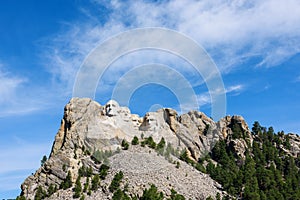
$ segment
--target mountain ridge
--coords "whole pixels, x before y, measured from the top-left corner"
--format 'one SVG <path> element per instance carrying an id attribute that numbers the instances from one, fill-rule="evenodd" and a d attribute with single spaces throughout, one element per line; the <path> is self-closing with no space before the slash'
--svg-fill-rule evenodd
<path id="1" fill-rule="evenodd" d="M 161 109 L 156 112 L 149 112 L 143 117 L 131 113 L 128 108 L 119 106 L 113 99 L 103 106 L 93 100 L 85 98 L 73 98 L 65 107 L 62 122 L 53 144 L 51 153 L 49 158 L 34 175 L 28 177 L 21 186 L 22 191 L 21 196 L 27 199 L 34 199 L 39 191 L 47 191 L 51 185 L 59 188 L 70 173 L 72 186 L 79 178 L 79 172 L 82 167 L 90 167 L 94 176 L 98 173 L 101 163 L 108 162 L 113 164 L 114 159 L 123 153 L 125 157 L 131 154 L 140 157 L 135 151 L 140 149 L 132 145 L 124 151 L 123 142 L 131 141 L 136 137 L 140 140 L 145 140 L 141 153 L 148 156 L 155 152 L 156 156 L 152 155 L 152 161 L 166 157 L 161 162 L 175 170 L 175 174 L 180 174 L 176 169 L 179 164 L 184 174 L 189 174 L 192 170 L 187 166 L 192 165 L 197 168 L 196 181 L 193 188 L 185 187 L 181 188 L 171 183 L 167 178 L 163 181 L 169 182 L 170 187 L 164 187 L 157 182 L 158 188 L 166 197 L 170 197 L 170 192 L 173 187 L 187 198 L 198 199 L 205 199 L 218 193 L 222 197 L 228 196 L 220 184 L 213 180 L 207 175 L 203 173 L 210 163 L 203 160 L 215 147 L 221 141 L 225 141 L 235 155 L 243 162 L 247 159 L 247 149 L 252 148 L 255 138 L 244 119 L 240 116 L 227 116 L 216 122 L 209 118 L 205 114 L 198 111 L 191 111 L 178 117 L 176 110 L 168 108 Z M 127 183 L 133 188 L 128 194 L 141 196 L 144 190 L 152 184 L 149 176 L 141 183 L 144 187 L 139 187 L 128 180 L 136 176 L 128 176 L 128 167 L 124 173 L 127 178 Z M 103 180 L 103 185 L 94 194 L 86 195 L 86 199 L 101 198 L 111 200 L 113 193 L 108 191 L 109 183 Z M 155 145 L 161 143 L 162 139 L 173 148 L 173 154 L 166 158 L 167 144 L 160 151 L 150 146 L 150 142 Z M 297 141 L 293 151 L 287 151 L 293 156 L 298 157 L 300 140 L 297 136 L 292 135 L 293 141 Z M 59 190 L 56 195 L 61 193 L 63 197 L 53 195 L 53 199 L 72 199 L 72 191 L 68 191 L 64 197 L 65 190 Z M 97 151 L 106 152 L 111 155 L 103 160 L 95 159 Z M 115 174 L 122 165 L 112 165 L 111 169 Z M 153 176 L 158 180 L 169 171 Z M 151 161 L 136 162 L 135 167 Z M 113 173 L 109 172 L 108 180 L 112 179 Z M 204 186 L 206 182 L 211 183 L 209 187 Z M 45 194 L 43 198 L 52 199 Z M 201 192 L 197 187 L 206 189 Z M 144 169 L 151 171 L 151 166 Z M 147 144 L 147 138 L 152 138 Z M 118 160 L 122 163 L 122 156 Z M 200 160 L 203 164 L 197 164 Z"/>

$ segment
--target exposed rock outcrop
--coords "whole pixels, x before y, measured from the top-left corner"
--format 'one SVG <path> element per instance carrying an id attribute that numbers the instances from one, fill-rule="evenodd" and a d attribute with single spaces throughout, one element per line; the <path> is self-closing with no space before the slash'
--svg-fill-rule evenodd
<path id="1" fill-rule="evenodd" d="M 46 162 L 34 175 L 28 177 L 22 185 L 22 194 L 28 199 L 33 199 L 38 187 L 41 186 L 46 190 L 49 185 L 53 184 L 57 186 L 65 179 L 69 170 L 72 175 L 72 180 L 74 183 L 78 175 L 78 169 L 83 165 L 92 167 L 95 172 L 99 167 L 91 158 L 90 154 L 97 150 L 106 151 L 115 151 L 121 147 L 121 143 L 123 139 L 131 141 L 135 135 L 139 138 L 151 136 L 156 143 L 160 141 L 162 137 L 170 144 L 179 151 L 187 149 L 191 159 L 195 161 L 210 152 L 216 142 L 220 139 L 231 138 L 229 137 L 233 132 L 233 127 L 237 125 L 240 127 L 245 136 L 245 140 L 230 140 L 238 155 L 243 156 L 246 149 L 253 139 L 250 131 L 246 123 L 242 117 L 236 116 L 231 117 L 229 116 L 225 117 L 218 122 L 215 122 L 203 113 L 198 111 L 190 111 L 189 113 L 179 116 L 175 110 L 169 108 L 161 109 L 156 112 L 149 112 L 143 118 L 135 114 L 131 114 L 129 109 L 125 107 L 121 107 L 117 102 L 112 100 L 103 106 L 93 100 L 85 98 L 73 98 L 65 107 L 64 114 L 60 127 L 55 139 L 49 159 Z M 206 190 L 211 192 L 198 191 L 197 195 L 205 197 L 208 194 L 212 194 L 217 191 L 215 182 L 206 175 L 196 172 L 194 186 L 198 187 L 201 185 L 210 184 Z M 178 185 L 185 184 L 184 180 L 173 178 L 178 182 L 176 187 L 181 191 Z M 188 197 L 188 193 L 194 194 L 192 188 L 182 192 Z M 147 178 L 139 184 L 147 184 L 153 180 Z M 115 159 L 116 155 L 111 161 L 114 167 Z M 202 176 L 206 179 L 197 178 L 197 176 Z"/>
<path id="2" fill-rule="evenodd" d="M 289 138 L 289 139 L 291 146 L 290 153 L 291 151 L 292 156 L 297 157 L 299 157 L 300 155 L 300 136 L 295 134 L 288 134 Z"/>
<path id="3" fill-rule="evenodd" d="M 89 200 L 100 199 L 111 199 L 112 195 L 108 190 L 111 181 L 116 173 L 120 171 L 124 172 L 124 180 L 119 188 L 127 187 L 128 193 L 142 196 L 143 190 L 150 187 L 151 184 L 155 184 L 160 192 L 161 191 L 167 196 L 169 196 L 171 189 L 175 189 L 179 193 L 183 195 L 188 199 L 204 199 L 209 196 L 214 196 L 218 191 L 221 195 L 226 194 L 220 190 L 221 186 L 217 182 L 212 180 L 209 176 L 198 171 L 191 166 L 175 157 L 172 158 L 180 163 L 180 168 L 176 168 L 174 164 L 169 162 L 162 156 L 157 156 L 156 152 L 148 148 L 144 148 L 137 146 L 132 146 L 128 151 L 124 151 L 109 158 L 111 169 L 106 179 L 100 182 L 103 189 L 93 193 L 89 196 L 87 195 L 85 199 Z M 55 200 L 59 199 L 63 200 L 71 198 L 73 192 L 69 190 L 65 190 L 58 193 L 56 193 L 49 198 Z"/>

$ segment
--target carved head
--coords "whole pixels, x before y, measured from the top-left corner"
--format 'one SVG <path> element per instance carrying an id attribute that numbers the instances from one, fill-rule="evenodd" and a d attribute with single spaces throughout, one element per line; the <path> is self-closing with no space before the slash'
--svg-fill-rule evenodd
<path id="1" fill-rule="evenodd" d="M 105 109 L 106 115 L 110 117 L 112 116 L 116 116 L 117 114 L 117 112 L 120 108 L 119 104 L 115 101 L 114 100 L 110 100 L 110 102 L 109 100 L 105 106 Z"/>
<path id="2" fill-rule="evenodd" d="M 140 126 L 140 125 L 142 121 L 138 115 L 134 114 L 132 114 L 131 117 L 131 119 L 134 125 L 136 126 Z"/>
<path id="3" fill-rule="evenodd" d="M 154 131 L 158 128 L 158 122 L 157 118 L 156 113 L 148 112 L 150 113 L 147 113 L 144 117 L 143 123 L 142 124 L 140 128 L 141 130 Z"/>

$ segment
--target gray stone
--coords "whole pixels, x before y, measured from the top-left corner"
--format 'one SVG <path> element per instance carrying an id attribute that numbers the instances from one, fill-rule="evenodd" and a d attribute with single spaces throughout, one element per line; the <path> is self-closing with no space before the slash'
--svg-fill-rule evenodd
<path id="1" fill-rule="evenodd" d="M 78 170 L 82 165 L 91 166 L 96 172 L 99 166 L 93 162 L 87 152 L 92 153 L 96 150 L 107 151 L 114 151 L 121 147 L 121 141 L 124 139 L 130 142 L 134 136 L 152 137 L 157 144 L 162 137 L 176 149 L 181 150 L 186 149 L 190 158 L 196 161 L 210 152 L 216 142 L 221 139 L 226 139 L 232 132 L 230 128 L 233 123 L 240 123 L 243 131 L 249 135 L 248 141 L 253 141 L 248 125 L 241 116 L 225 117 L 218 122 L 215 122 L 200 111 L 192 111 L 179 117 L 175 110 L 169 108 L 161 109 L 155 112 L 149 112 L 143 117 L 131 113 L 128 108 L 120 106 L 117 102 L 112 100 L 102 107 L 99 103 L 87 98 L 73 98 L 65 107 L 61 125 L 55 138 L 50 156 L 43 166 L 33 175 L 28 177 L 21 186 L 23 195 L 28 199 L 33 199 L 39 185 L 46 189 L 49 184 L 59 185 L 70 170 L 74 183 L 78 175 Z M 180 169 L 176 169 L 174 164 L 169 163 L 166 159 L 150 149 L 131 146 L 128 151 L 122 151 L 110 158 L 112 169 L 111 173 L 123 170 L 131 188 L 129 190 L 133 193 L 141 194 L 142 190 L 151 183 L 155 183 L 164 194 L 169 194 L 169 189 L 173 188 L 185 195 L 187 199 L 201 199 L 220 191 L 220 186 L 207 175 L 203 174 L 187 164 L 174 157 L 173 160 L 180 162 Z M 239 154 L 243 155 L 247 146 L 247 142 L 243 140 L 233 141 L 233 146 Z M 72 199 L 72 190 L 58 191 L 51 199 Z M 111 199 L 111 195 L 99 190 L 94 194 L 86 199 L 105 199 Z M 108 185 L 113 176 L 111 174 L 107 180 L 102 183 Z M 295 146 L 294 150 L 299 152 L 299 148 Z M 299 139 L 293 136 L 294 140 Z"/>

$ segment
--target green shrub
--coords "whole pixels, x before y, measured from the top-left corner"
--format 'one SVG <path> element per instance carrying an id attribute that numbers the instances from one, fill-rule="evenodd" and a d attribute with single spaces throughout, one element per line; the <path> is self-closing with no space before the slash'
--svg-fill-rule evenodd
<path id="1" fill-rule="evenodd" d="M 121 180 L 123 179 L 123 175 L 124 176 L 122 171 L 121 171 L 117 173 L 114 177 L 109 187 L 110 192 L 113 192 L 119 188 Z"/>
<path id="2" fill-rule="evenodd" d="M 173 189 L 171 189 L 171 197 L 167 200 L 185 200 L 185 197 L 183 195 L 177 194 L 177 192 Z"/>
<path id="3" fill-rule="evenodd" d="M 47 157 L 48 156 L 44 155 L 41 161 L 41 166 L 45 165 L 43 164 L 47 161 Z"/>
<path id="4" fill-rule="evenodd" d="M 96 190 L 99 188 L 100 184 L 100 178 L 98 174 L 94 175 L 94 177 L 92 179 L 91 186 L 91 190 L 95 191 Z"/>
<path id="5" fill-rule="evenodd" d="M 27 199 L 23 196 L 19 196 L 15 199 L 18 200 L 25 200 Z"/>
<path id="6" fill-rule="evenodd" d="M 156 186 L 152 184 L 149 189 L 145 189 L 143 192 L 143 194 L 141 198 L 139 199 L 142 200 L 163 200 L 164 198 L 164 196 L 162 192 L 158 192 L 157 188 Z"/>
<path id="7" fill-rule="evenodd" d="M 178 169 L 180 166 L 180 162 L 178 160 L 176 163 L 176 168 Z"/>
<path id="8" fill-rule="evenodd" d="M 57 187 L 55 184 L 55 186 L 51 183 L 49 187 L 48 186 L 47 195 L 49 197 L 57 191 Z"/>
<path id="9" fill-rule="evenodd" d="M 84 200 L 85 199 L 85 195 L 82 194 L 81 198 L 80 196 L 80 200 Z"/>
<path id="10" fill-rule="evenodd" d="M 124 139 L 123 138 L 121 145 L 123 149 L 124 150 L 128 150 L 129 146 L 128 142 Z"/>
<path id="11" fill-rule="evenodd" d="M 160 141 L 157 145 L 156 149 L 159 149 L 157 150 L 162 149 L 164 148 L 166 143 L 164 138 L 162 137 Z"/>
<path id="12" fill-rule="evenodd" d="M 139 144 L 139 140 L 137 136 L 134 136 L 134 137 L 131 142 L 132 145 L 138 145 Z"/>
<path id="13" fill-rule="evenodd" d="M 73 193 L 73 198 L 79 198 L 81 194 L 82 188 L 80 180 L 81 178 L 82 177 L 78 176 L 75 183 L 75 187 L 73 189 L 74 195 Z"/>
<path id="14" fill-rule="evenodd" d="M 100 177 L 103 181 L 105 179 L 108 173 L 108 171 L 110 167 L 107 165 L 103 164 L 100 166 L 99 173 Z"/>
<path id="15" fill-rule="evenodd" d="M 188 153 L 186 149 L 184 149 L 181 154 L 180 157 L 181 160 L 187 162 L 185 163 L 194 164 L 194 161 L 189 158 Z"/>
<path id="16" fill-rule="evenodd" d="M 34 200 L 41 200 L 45 198 L 46 197 L 46 193 L 40 185 L 37 190 L 35 195 Z"/>
<path id="17" fill-rule="evenodd" d="M 117 189 L 114 193 L 112 199 L 113 200 L 131 200 L 131 198 L 123 191 L 119 189 Z"/>
<path id="18" fill-rule="evenodd" d="M 157 148 L 156 147 L 156 144 L 151 136 L 145 139 L 145 144 L 149 145 L 147 146 L 153 149 Z"/>
<path id="19" fill-rule="evenodd" d="M 72 179 L 70 171 L 68 171 L 68 173 L 65 179 L 65 180 L 62 181 L 60 185 L 60 189 L 64 189 L 65 190 L 71 187 L 72 187 Z"/>
<path id="20" fill-rule="evenodd" d="M 87 177 L 86 180 L 85 184 L 84 182 L 84 187 L 83 192 L 87 192 L 89 187 L 89 177 Z"/>

